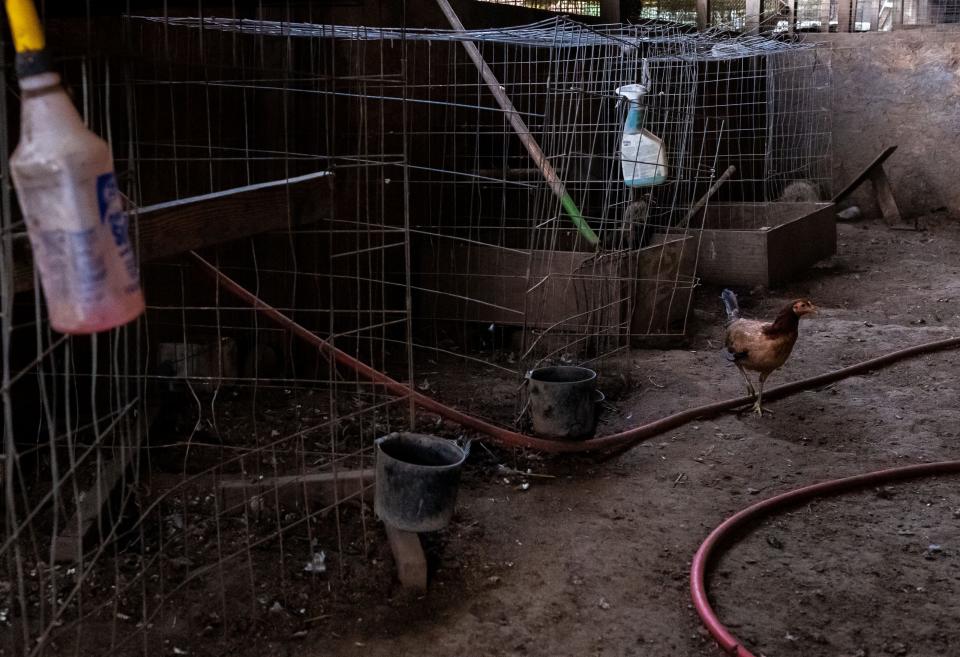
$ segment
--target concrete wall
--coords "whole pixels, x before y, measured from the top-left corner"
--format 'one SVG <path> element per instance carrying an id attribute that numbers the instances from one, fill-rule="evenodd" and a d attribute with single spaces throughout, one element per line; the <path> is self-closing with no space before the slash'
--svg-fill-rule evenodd
<path id="1" fill-rule="evenodd" d="M 960 26 L 945 26 L 939 29 L 909 30 L 891 33 L 810 35 L 810 40 L 832 44 L 833 83 L 834 190 L 839 191 L 887 146 L 899 146 L 886 166 L 902 213 L 907 217 L 940 211 L 960 220 L 960 56 Z M 868 182 L 854 199 L 866 210 L 876 211 L 866 192 L 869 188 Z"/>

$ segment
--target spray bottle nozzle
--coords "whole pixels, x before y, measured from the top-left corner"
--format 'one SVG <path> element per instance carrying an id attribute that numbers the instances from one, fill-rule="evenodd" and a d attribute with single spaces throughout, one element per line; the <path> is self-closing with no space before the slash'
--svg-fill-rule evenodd
<path id="1" fill-rule="evenodd" d="M 615 90 L 615 93 L 631 102 L 639 102 L 639 98 L 647 93 L 648 88 L 641 84 L 631 84 L 620 87 Z"/>
<path id="2" fill-rule="evenodd" d="M 641 96 L 645 95 L 649 92 L 651 84 L 648 60 L 645 57 L 642 61 L 641 75 L 639 83 L 625 85 L 616 89 L 615 93 L 633 103 L 638 103 Z"/>

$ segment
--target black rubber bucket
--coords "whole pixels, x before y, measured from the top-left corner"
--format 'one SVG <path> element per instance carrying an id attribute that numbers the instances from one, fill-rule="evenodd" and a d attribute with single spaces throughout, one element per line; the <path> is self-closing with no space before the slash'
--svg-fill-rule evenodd
<path id="1" fill-rule="evenodd" d="M 594 433 L 596 424 L 596 408 L 598 401 L 596 387 L 596 372 L 587 368 L 572 366 L 555 366 L 533 370 L 528 376 L 529 405 L 534 433 L 545 438 L 564 439 L 570 440 L 587 438 Z"/>
<path id="2" fill-rule="evenodd" d="M 436 531 L 448 525 L 453 515 L 462 467 L 468 455 L 469 447 L 463 448 L 449 440 L 422 434 L 398 432 L 376 439 L 376 467 L 375 512 L 381 520 L 399 529 L 414 532 Z"/>

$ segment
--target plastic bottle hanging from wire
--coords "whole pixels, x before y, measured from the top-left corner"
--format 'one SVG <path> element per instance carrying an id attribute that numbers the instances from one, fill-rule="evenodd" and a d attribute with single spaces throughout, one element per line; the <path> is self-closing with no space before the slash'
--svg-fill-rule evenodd
<path id="1" fill-rule="evenodd" d="M 643 101 L 651 89 L 651 84 L 648 59 L 644 58 L 642 64 L 641 82 L 616 88 L 615 92 L 629 103 L 621 141 L 621 161 L 624 184 L 629 187 L 648 187 L 664 183 L 668 175 L 668 167 L 664 145 L 662 140 L 644 127 L 648 117 L 648 107 Z"/>
<path id="2" fill-rule="evenodd" d="M 145 310 L 133 246 L 128 235 L 128 221 L 117 186 L 110 145 L 87 128 L 62 86 L 60 76 L 53 71 L 36 11 L 31 0 L 7 0 L 6 6 L 17 51 L 16 70 L 22 94 L 20 141 L 10 160 L 12 178 L 24 218 L 47 307 L 50 324 L 55 331 L 71 334 L 87 334 L 108 330 L 132 321 Z"/>

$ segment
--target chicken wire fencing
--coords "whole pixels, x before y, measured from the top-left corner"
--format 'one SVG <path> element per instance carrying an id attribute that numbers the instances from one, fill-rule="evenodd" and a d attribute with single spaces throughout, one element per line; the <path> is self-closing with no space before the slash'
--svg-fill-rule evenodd
<path id="1" fill-rule="evenodd" d="M 506 5 L 551 11 L 576 16 L 600 16 L 600 0 L 481 0 L 481 1 L 496 4 Z"/>
<path id="2" fill-rule="evenodd" d="M 124 36 L 124 47 L 112 50 L 116 40 L 48 31 L 71 55 L 56 62 L 90 126 L 111 141 L 123 190 L 129 201 L 149 304 L 146 316 L 132 326 L 98 336 L 66 338 L 49 332 L 25 252 L 23 229 L 6 184 L 3 189 L 4 284 L 19 295 L 4 294 L 4 495 L 0 651 L 4 654 L 239 654 L 263 637 L 288 639 L 351 615 L 354 596 L 383 591 L 375 566 L 356 578 L 357 564 L 377 563 L 370 495 L 373 438 L 411 427 L 411 410 L 403 395 L 389 395 L 269 320 L 229 290 L 242 289 L 339 349 L 403 381 L 410 381 L 408 286 L 388 272 L 407 271 L 403 113 L 383 112 L 382 87 L 395 85 L 405 45 L 397 42 L 388 62 L 368 61 L 364 41 L 287 43 L 270 37 L 217 35 L 118 18 L 94 27 Z M 4 107 L 16 129 L 14 89 L 4 87 Z M 8 151 L 17 134 L 3 130 Z"/>
<path id="3" fill-rule="evenodd" d="M 7 654 L 182 654 L 236 654 L 261 641 L 336 630 L 360 600 L 391 595 L 383 535 L 369 507 L 373 440 L 391 431 L 417 428 L 456 438 L 458 429 L 412 411 L 408 392 L 415 389 L 502 425 L 512 426 L 522 403 L 516 387 L 529 367 L 557 362 L 603 363 L 638 340 L 683 337 L 699 259 L 700 227 L 715 202 L 771 202 L 796 180 L 822 182 L 823 148 L 815 103 L 820 51 L 798 44 L 694 32 L 671 24 L 589 27 L 559 19 L 518 28 L 469 32 L 345 27 L 232 19 L 119 18 L 101 29 L 123 36 L 121 48 L 96 33 L 55 35 L 69 53 L 57 63 L 89 125 L 110 140 L 132 217 L 148 303 L 147 315 L 132 326 L 94 337 L 64 337 L 48 329 L 11 188 L 2 186 L 4 504 L 0 585 L 0 650 Z M 615 90 L 643 82 L 642 127 L 662 141 L 667 179 L 651 187 L 625 186 L 620 139 L 631 107 Z M 600 245 L 592 245 L 522 143 L 461 41 L 473 41 Z M 16 142 L 17 102 L 6 75 L 1 101 L 6 152 Z M 370 382 L 366 365 L 399 383 L 390 388 Z M 729 165 L 738 173 L 707 195 Z"/>
<path id="4" fill-rule="evenodd" d="M 960 22 L 960 0 L 767 0 L 715 0 L 699 2 L 692 0 L 638 0 L 630 10 L 632 18 L 666 20 L 704 27 L 764 33 L 880 31 L 950 24 Z M 698 18 L 698 6 L 703 15 Z"/>

